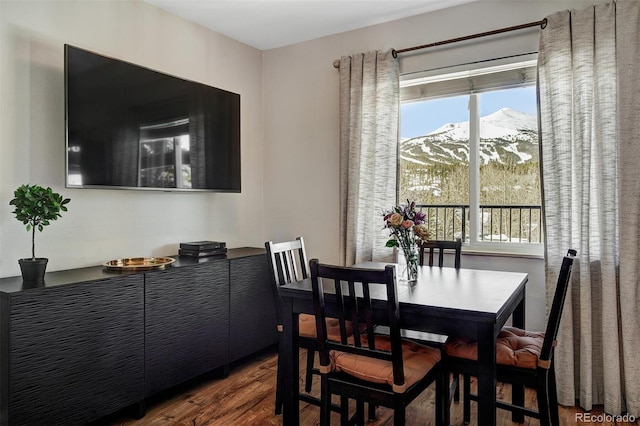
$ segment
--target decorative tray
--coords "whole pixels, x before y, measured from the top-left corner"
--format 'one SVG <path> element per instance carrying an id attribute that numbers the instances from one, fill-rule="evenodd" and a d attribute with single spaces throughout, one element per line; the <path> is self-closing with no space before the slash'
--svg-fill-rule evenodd
<path id="1" fill-rule="evenodd" d="M 123 271 L 141 271 L 157 269 L 162 269 L 176 261 L 175 259 L 168 257 L 138 257 L 134 258 L 124 258 L 111 260 L 102 264 L 109 270 L 122 272 Z"/>

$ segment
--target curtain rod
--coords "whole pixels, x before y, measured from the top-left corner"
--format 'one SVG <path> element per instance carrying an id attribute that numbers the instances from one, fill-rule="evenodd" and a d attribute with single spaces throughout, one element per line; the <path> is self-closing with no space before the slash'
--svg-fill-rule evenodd
<path id="1" fill-rule="evenodd" d="M 487 36 L 513 31 L 532 27 L 539 26 L 543 29 L 547 27 L 547 17 L 542 20 L 528 23 L 510 27 L 475 34 L 456 38 L 437 42 L 418 46 L 416 46 L 397 50 L 392 48 L 392 54 L 394 58 L 397 58 L 398 54 L 433 47 L 464 41 Z M 340 59 L 333 60 L 333 65 L 336 69 L 340 67 Z"/>

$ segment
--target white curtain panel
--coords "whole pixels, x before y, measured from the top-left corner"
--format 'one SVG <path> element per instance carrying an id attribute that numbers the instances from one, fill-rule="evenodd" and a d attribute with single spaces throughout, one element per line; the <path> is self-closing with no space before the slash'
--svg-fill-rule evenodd
<path id="1" fill-rule="evenodd" d="M 547 17 L 548 25 L 541 32 L 538 58 L 541 162 L 546 241 L 545 249 L 547 294 L 550 302 L 556 282 L 562 257 L 570 247 L 577 250 L 579 259 L 573 270 L 572 283 L 565 305 L 556 350 L 556 371 L 559 403 L 571 406 L 577 404 L 589 411 L 594 404 L 603 404 L 606 413 L 617 415 L 625 412 L 640 418 L 640 338 L 639 242 L 640 238 L 640 81 L 637 74 L 640 69 L 640 0 L 621 0 L 576 11 L 562 11 Z"/>
<path id="2" fill-rule="evenodd" d="M 392 56 L 391 51 L 384 53 L 375 51 L 342 57 L 340 61 L 340 141 L 341 147 L 340 170 L 340 186 L 341 230 L 340 256 L 344 265 L 349 266 L 360 261 L 392 261 L 393 251 L 384 247 L 389 235 L 383 230 L 382 212 L 394 205 L 396 197 L 396 173 L 398 142 L 399 102 L 399 72 L 397 59 Z"/>
<path id="3" fill-rule="evenodd" d="M 640 258 L 640 82 L 639 74 L 640 66 L 640 0 L 627 0 L 617 2 L 617 21 L 616 26 L 617 44 L 616 49 L 618 72 L 618 118 L 620 165 L 620 197 L 619 210 L 620 238 L 619 255 L 620 259 L 619 272 L 619 290 L 621 323 L 623 375 L 624 384 L 623 389 L 627 410 L 638 418 L 640 414 L 640 363 L 638 359 L 640 355 Z"/>

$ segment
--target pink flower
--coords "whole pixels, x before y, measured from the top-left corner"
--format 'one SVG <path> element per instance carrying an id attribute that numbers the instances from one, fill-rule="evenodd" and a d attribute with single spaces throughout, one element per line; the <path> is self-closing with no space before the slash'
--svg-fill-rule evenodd
<path id="1" fill-rule="evenodd" d="M 401 225 L 403 229 L 410 229 L 412 226 L 413 228 L 414 222 L 411 220 L 405 220 L 403 221 L 402 221 Z"/>

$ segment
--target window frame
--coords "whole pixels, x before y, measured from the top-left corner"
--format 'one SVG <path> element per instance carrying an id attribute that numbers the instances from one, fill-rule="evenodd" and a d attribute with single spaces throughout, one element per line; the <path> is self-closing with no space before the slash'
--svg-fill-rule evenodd
<path id="1" fill-rule="evenodd" d="M 480 125 L 480 105 L 478 95 L 485 92 L 536 85 L 535 71 L 537 60 L 537 55 L 528 54 L 526 60 L 501 60 L 502 63 L 480 66 L 476 64 L 468 64 L 444 70 L 440 69 L 402 75 L 400 83 L 400 103 L 418 102 L 462 95 L 469 95 L 469 129 L 469 241 L 463 241 L 463 251 L 468 253 L 534 257 L 542 257 L 544 252 L 544 231 L 541 243 L 530 243 L 483 241 L 478 238 L 480 226 Z M 500 72 L 503 79 L 502 83 L 492 82 L 491 75 L 497 76 Z M 400 188 L 398 180 L 397 187 L 397 198 L 399 198 Z M 398 157 L 398 176 L 400 176 L 400 158 Z M 468 84 L 465 89 L 465 79 Z M 543 218 L 540 223 L 543 227 Z M 519 76 L 519 70 L 523 70 Z"/>

